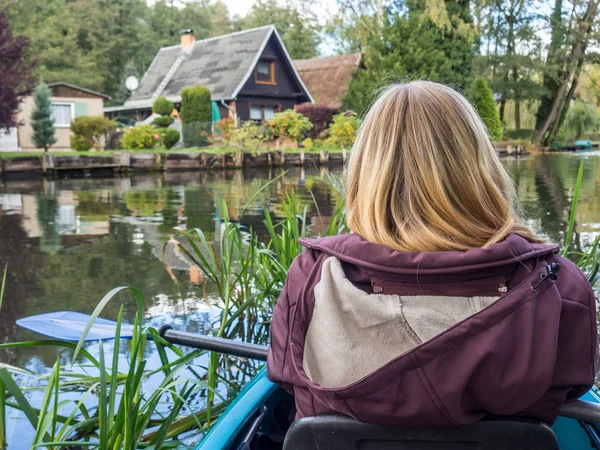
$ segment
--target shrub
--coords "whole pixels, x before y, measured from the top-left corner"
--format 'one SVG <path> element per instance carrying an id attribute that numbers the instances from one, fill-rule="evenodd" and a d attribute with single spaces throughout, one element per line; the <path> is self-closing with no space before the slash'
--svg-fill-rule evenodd
<path id="1" fill-rule="evenodd" d="M 228 140 L 230 139 L 235 128 L 234 122 L 234 118 L 225 118 L 215 122 L 215 128 L 214 126 L 215 133 L 219 134 L 223 139 Z"/>
<path id="2" fill-rule="evenodd" d="M 156 114 L 163 116 L 169 116 L 174 108 L 174 104 L 163 96 L 160 96 L 154 103 L 152 107 L 152 111 Z"/>
<path id="3" fill-rule="evenodd" d="M 82 116 L 74 119 L 71 124 L 70 128 L 72 132 L 70 140 L 71 148 L 80 151 L 86 151 L 94 147 L 99 149 L 101 145 L 101 137 L 107 135 L 115 130 L 117 126 L 116 121 L 107 119 L 101 116 Z"/>
<path id="4" fill-rule="evenodd" d="M 204 86 L 194 86 L 196 87 L 185 88 L 181 90 L 181 108 L 180 115 L 182 123 L 204 122 L 208 122 L 212 123 L 212 110 L 210 90 Z"/>
<path id="5" fill-rule="evenodd" d="M 311 104 L 301 104 L 296 107 L 296 111 L 303 115 L 313 124 L 313 128 L 309 132 L 309 137 L 313 139 L 317 138 L 321 132 L 327 129 L 327 128 L 332 121 L 334 115 L 333 110 L 329 107 Z"/>
<path id="6" fill-rule="evenodd" d="M 91 149 L 92 147 L 88 141 L 88 140 L 81 136 L 75 135 L 76 134 L 71 134 L 70 139 L 70 145 L 71 149 L 78 151 L 87 151 Z"/>
<path id="7" fill-rule="evenodd" d="M 124 134 L 122 140 L 123 147 L 127 149 L 148 149 L 153 148 L 160 144 L 160 136 L 157 129 L 150 125 L 141 125 L 127 129 Z"/>
<path id="8" fill-rule="evenodd" d="M 162 128 L 157 131 L 160 137 L 161 144 L 166 148 L 170 149 L 176 144 L 178 143 L 180 138 L 180 134 L 177 130 L 173 129 L 166 128 Z"/>
<path id="9" fill-rule="evenodd" d="M 191 123 L 182 123 L 182 130 L 184 146 L 188 148 L 195 147 L 203 147 L 211 145 L 210 137 L 211 135 L 211 128 L 212 124 L 209 122 L 195 122 Z"/>
<path id="10" fill-rule="evenodd" d="M 158 116 L 160 117 L 156 117 L 153 121 L 153 125 L 154 125 L 159 128 L 167 128 L 174 122 L 174 118 L 173 118 L 169 116 Z"/>
<path id="11" fill-rule="evenodd" d="M 352 146 L 355 140 L 358 127 L 358 117 L 339 114 L 333 118 L 333 122 L 328 129 L 329 135 L 325 142 L 330 145 L 337 146 L 346 149 Z"/>
<path id="12" fill-rule="evenodd" d="M 308 138 L 303 141 L 302 142 L 303 147 L 310 150 L 310 149 L 314 148 L 315 145 L 313 140 L 310 138 Z"/>
<path id="13" fill-rule="evenodd" d="M 269 136 L 267 128 L 263 125 L 257 125 L 252 121 L 248 121 L 241 126 L 240 128 L 234 129 L 230 142 L 238 151 L 256 151 L 259 147 L 259 146 L 267 141 Z"/>
<path id="14" fill-rule="evenodd" d="M 281 113 L 277 113 L 267 122 L 275 137 L 286 137 L 295 141 L 299 141 L 304 136 L 306 132 L 313 128 L 313 125 L 304 115 L 292 110 L 287 110 Z"/>
<path id="15" fill-rule="evenodd" d="M 483 77 L 480 77 L 476 79 L 473 89 L 473 101 L 476 109 L 486 126 L 491 139 L 498 140 L 501 138 L 503 132 L 503 128 L 492 92 Z"/>

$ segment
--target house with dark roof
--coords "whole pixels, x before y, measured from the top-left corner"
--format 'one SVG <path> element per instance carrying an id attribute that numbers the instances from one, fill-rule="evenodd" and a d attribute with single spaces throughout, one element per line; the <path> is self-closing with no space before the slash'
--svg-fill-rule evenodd
<path id="1" fill-rule="evenodd" d="M 363 57 L 361 53 L 355 53 L 341 55 L 293 60 L 296 70 L 311 93 L 316 104 L 329 107 L 336 111 L 341 110 L 345 98 L 356 71 L 364 67 L 363 61 Z"/>
<path id="2" fill-rule="evenodd" d="M 213 106 L 217 106 L 221 117 L 235 117 L 240 120 L 268 120 L 272 115 L 301 103 L 312 102 L 312 97 L 299 75 L 274 25 L 262 27 L 196 41 L 190 29 L 181 36 L 181 44 L 160 49 L 142 79 L 139 86 L 122 106 L 105 108 L 107 115 L 112 116 L 124 112 L 135 112 L 140 119 L 149 116 L 154 100 L 163 95 L 178 107 L 181 101 L 181 88 L 203 85 L 210 89 Z"/>

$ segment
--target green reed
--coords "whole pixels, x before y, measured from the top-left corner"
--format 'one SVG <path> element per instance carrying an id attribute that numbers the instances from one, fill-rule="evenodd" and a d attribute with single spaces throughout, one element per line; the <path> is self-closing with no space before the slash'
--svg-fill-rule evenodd
<path id="1" fill-rule="evenodd" d="M 566 257 L 573 256 L 577 258 L 575 261 L 577 265 L 586 275 L 589 281 L 593 286 L 600 281 L 599 277 L 600 263 L 600 235 L 595 238 L 586 248 L 584 252 L 579 252 L 571 250 L 571 245 L 574 233 L 577 209 L 583 180 L 584 159 L 580 163 L 573 196 L 569 217 L 568 227 L 565 236 L 565 241 L 563 247 L 562 255 Z"/>
<path id="2" fill-rule="evenodd" d="M 39 388 L 20 386 L 7 368 L 0 369 L 0 378 L 4 385 L 3 393 L 7 393 L 12 401 L 0 401 L 0 417 L 5 418 L 7 407 L 15 408 L 22 411 L 36 431 L 31 446 L 56 447 L 80 446 L 102 450 L 150 447 L 157 449 L 185 445 L 178 440 L 178 436 L 191 430 L 203 430 L 208 418 L 207 410 L 192 412 L 188 401 L 192 395 L 207 387 L 200 378 L 189 379 L 182 376 L 182 372 L 191 365 L 201 352 L 195 351 L 185 355 L 176 347 L 162 339 L 155 330 L 142 326 L 143 304 L 141 294 L 134 288 L 117 288 L 105 296 L 92 315 L 91 319 L 78 344 L 66 345 L 74 350 L 71 367 L 61 367 L 58 359 L 45 381 L 45 385 Z M 123 306 L 119 311 L 112 355 L 107 362 L 102 342 L 99 343 L 99 356 L 97 360 L 82 348 L 85 338 L 95 318 L 99 316 L 106 304 L 120 292 L 127 289 L 134 294 L 138 307 L 133 326 L 133 333 L 127 354 L 127 371 L 119 372 L 120 340 L 123 318 Z M 150 343 L 155 345 L 162 363 L 161 367 L 151 370 L 146 367 L 145 350 Z M 40 408 L 33 408 L 26 396 L 26 392 L 41 388 L 44 394 Z M 78 401 L 60 400 L 60 393 L 66 390 L 82 394 Z M 144 389 L 145 383 L 153 376 L 162 376 L 159 384 L 150 391 Z M 71 369 L 89 366 L 98 370 L 96 375 L 87 375 Z M 36 346 L 42 342 L 33 342 L 14 344 L 14 346 Z M 166 414 L 161 407 L 168 398 L 171 408 Z M 80 354 L 86 363 L 74 364 Z M 4 421 L 0 427 L 2 436 L 6 436 Z M 176 355 L 169 360 L 166 349 Z M 217 415 L 223 408 L 218 408 L 212 412 Z M 4 344 L 3 348 L 10 348 L 12 344 Z"/>

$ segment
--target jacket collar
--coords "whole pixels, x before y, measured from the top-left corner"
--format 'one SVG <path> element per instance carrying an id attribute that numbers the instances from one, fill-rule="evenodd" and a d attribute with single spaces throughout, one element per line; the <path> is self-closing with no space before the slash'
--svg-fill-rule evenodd
<path id="1" fill-rule="evenodd" d="M 410 275 L 450 275 L 467 274 L 472 271 L 478 272 L 482 270 L 497 269 L 518 264 L 525 264 L 531 260 L 558 252 L 559 246 L 555 244 L 540 244 L 532 243 L 517 235 L 510 235 L 503 241 L 492 245 L 485 249 L 477 248 L 464 251 L 422 252 L 399 252 L 382 245 L 369 242 L 354 233 L 315 239 L 309 238 L 302 238 L 298 241 L 306 247 L 324 252 L 341 260 L 358 266 L 365 270 Z"/>

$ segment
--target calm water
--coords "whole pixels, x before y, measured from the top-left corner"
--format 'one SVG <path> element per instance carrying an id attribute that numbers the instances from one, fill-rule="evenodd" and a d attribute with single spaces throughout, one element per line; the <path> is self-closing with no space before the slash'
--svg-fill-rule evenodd
<path id="1" fill-rule="evenodd" d="M 276 169 L 259 171 L 199 172 L 139 175 L 128 178 L 78 178 L 54 180 L 0 180 L 0 268 L 8 264 L 7 286 L 0 316 L 0 343 L 37 338 L 14 325 L 17 318 L 64 309 L 90 313 L 105 293 L 116 286 L 129 285 L 137 287 L 144 294 L 148 321 L 156 326 L 168 321 L 176 328 L 197 332 L 208 331 L 219 310 L 207 305 L 199 288 L 189 282 L 189 263 L 167 250 L 167 262 L 176 269 L 182 284 L 175 285 L 163 267 L 162 250 L 171 228 L 177 225 L 202 228 L 210 238 L 219 230 L 220 216 L 217 199 L 225 199 L 231 217 L 265 235 L 262 210 L 266 206 L 276 217 L 281 199 L 295 191 L 307 205 L 312 232 L 318 233 L 323 221 L 332 215 L 339 195 L 327 182 L 327 170 L 292 169 L 257 194 L 260 186 L 284 172 Z M 583 186 L 577 213 L 575 247 L 582 248 L 600 232 L 600 151 L 586 154 L 549 155 L 505 159 L 505 164 L 518 186 L 520 199 L 529 222 L 542 229 L 554 240 L 563 241 L 580 160 L 585 159 Z M 57 352 L 33 350 L 1 351 L 0 361 L 41 373 L 56 361 Z M 120 302 L 112 302 L 105 311 L 104 317 L 115 318 Z M 27 432 L 27 423 L 17 421 L 13 433 Z M 133 302 L 127 301 L 126 317 L 131 320 L 134 313 Z"/>

